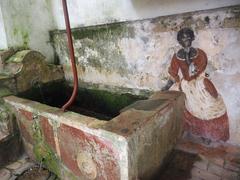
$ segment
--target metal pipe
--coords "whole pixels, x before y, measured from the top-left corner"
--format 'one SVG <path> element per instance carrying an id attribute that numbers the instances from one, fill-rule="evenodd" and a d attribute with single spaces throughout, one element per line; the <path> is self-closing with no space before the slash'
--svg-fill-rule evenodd
<path id="1" fill-rule="evenodd" d="M 72 94 L 69 100 L 63 105 L 61 109 L 64 111 L 73 103 L 76 98 L 78 90 L 78 78 L 76 65 L 75 61 L 74 48 L 73 49 L 72 35 L 70 26 L 69 17 L 68 11 L 67 4 L 66 0 L 62 0 L 63 9 L 64 13 L 65 22 L 66 26 L 67 37 L 68 41 L 68 46 L 70 54 L 71 63 L 72 69 L 74 80 L 74 86 Z"/>

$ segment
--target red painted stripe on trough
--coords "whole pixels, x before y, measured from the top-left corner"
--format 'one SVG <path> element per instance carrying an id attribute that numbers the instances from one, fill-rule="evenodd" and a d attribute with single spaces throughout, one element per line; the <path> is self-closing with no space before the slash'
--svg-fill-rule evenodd
<path id="1" fill-rule="evenodd" d="M 118 163 L 118 155 L 111 146 L 111 143 L 105 140 L 88 133 L 82 131 L 82 130 L 63 124 L 62 123 L 58 131 L 59 143 L 60 147 L 61 157 L 62 160 L 65 164 L 72 172 L 78 176 L 82 177 L 83 175 L 78 166 L 77 161 L 77 156 L 81 153 L 87 153 L 91 154 L 93 162 L 94 162 L 97 168 L 97 175 L 96 179 L 100 180 L 104 178 L 117 180 L 120 179 L 120 169 Z"/>
<path id="2" fill-rule="evenodd" d="M 56 150 L 56 146 L 54 136 L 53 128 L 46 117 L 40 116 L 40 122 L 42 129 L 43 134 L 45 142 L 56 152 L 57 152 Z"/>
<path id="3" fill-rule="evenodd" d="M 33 114 L 31 112 L 21 109 L 19 109 L 19 111 L 21 114 L 22 115 L 28 120 L 31 121 L 33 120 Z"/>

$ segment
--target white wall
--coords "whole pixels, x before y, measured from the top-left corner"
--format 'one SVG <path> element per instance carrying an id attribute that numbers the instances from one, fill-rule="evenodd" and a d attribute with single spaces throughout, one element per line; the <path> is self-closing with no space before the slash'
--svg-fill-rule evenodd
<path id="1" fill-rule="evenodd" d="M 228 6 L 240 4 L 240 0 L 176 0 L 69 0 L 68 4 L 70 19 L 72 27 L 86 26 L 109 23 L 114 22 L 136 20 L 156 17 L 161 16 L 193 11 L 209 9 Z M 57 29 L 65 29 L 61 0 L 53 0 L 53 9 L 54 19 L 57 25 Z"/>
<path id="2" fill-rule="evenodd" d="M 0 5 L 0 49 L 5 49 L 9 46 L 7 46 L 7 42 L 5 28 L 3 19 L 2 14 L 2 10 Z"/>
<path id="3" fill-rule="evenodd" d="M 47 57 L 49 62 L 53 61 L 53 50 L 49 43 L 49 30 L 56 29 L 65 29 L 65 26 L 62 7 L 62 0 L 0 0 L 4 22 L 2 22 L 1 13 L 0 14 L 0 48 L 4 49 L 5 48 L 15 46 L 28 46 L 31 48 L 39 51 Z M 112 0 L 68 0 L 70 19 L 72 27 L 88 26 L 93 25 L 115 22 L 124 21 L 136 20 L 150 18 L 160 16 L 193 11 L 227 6 L 240 4 L 240 0 L 199 0 L 195 1 L 189 0 Z"/>
<path id="4" fill-rule="evenodd" d="M 2 14 L 3 16 L 8 47 L 24 46 L 28 46 L 33 49 L 39 51 L 47 57 L 49 61 L 53 61 L 53 49 L 49 43 L 49 30 L 55 29 L 55 25 L 52 17 L 52 13 L 51 0 L 0 0 L 0 4 L 2 9 Z"/>

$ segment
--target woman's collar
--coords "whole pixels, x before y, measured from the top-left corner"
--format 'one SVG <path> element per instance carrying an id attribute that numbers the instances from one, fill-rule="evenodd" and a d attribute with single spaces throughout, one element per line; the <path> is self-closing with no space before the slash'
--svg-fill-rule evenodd
<path id="1" fill-rule="evenodd" d="M 191 47 L 189 53 L 190 60 L 191 59 L 193 59 L 197 57 L 198 55 L 198 49 L 196 48 Z M 186 53 L 183 48 L 179 50 L 176 54 L 177 59 L 182 60 L 184 61 L 185 59 L 185 53 Z"/>

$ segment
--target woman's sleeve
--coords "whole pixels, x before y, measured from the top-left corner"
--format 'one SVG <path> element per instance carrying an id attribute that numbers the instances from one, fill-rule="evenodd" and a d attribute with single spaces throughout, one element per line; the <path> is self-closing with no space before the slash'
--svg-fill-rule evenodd
<path id="1" fill-rule="evenodd" d="M 207 56 L 205 52 L 199 49 L 199 54 L 200 52 L 199 56 L 200 58 L 197 62 L 197 73 L 194 75 L 197 77 L 203 72 L 205 71 L 207 64 L 207 60 L 208 62 L 207 57 Z"/>
<path id="2" fill-rule="evenodd" d="M 176 55 L 174 55 L 171 61 L 170 67 L 169 67 L 168 71 L 171 76 L 175 81 L 175 82 L 179 82 L 180 80 L 178 73 L 179 69 L 179 65 L 175 56 Z"/>
<path id="3" fill-rule="evenodd" d="M 218 97 L 218 93 L 215 87 L 211 81 L 209 79 L 205 78 L 203 82 L 204 82 L 205 89 L 207 90 L 212 97 L 217 98 Z"/>

